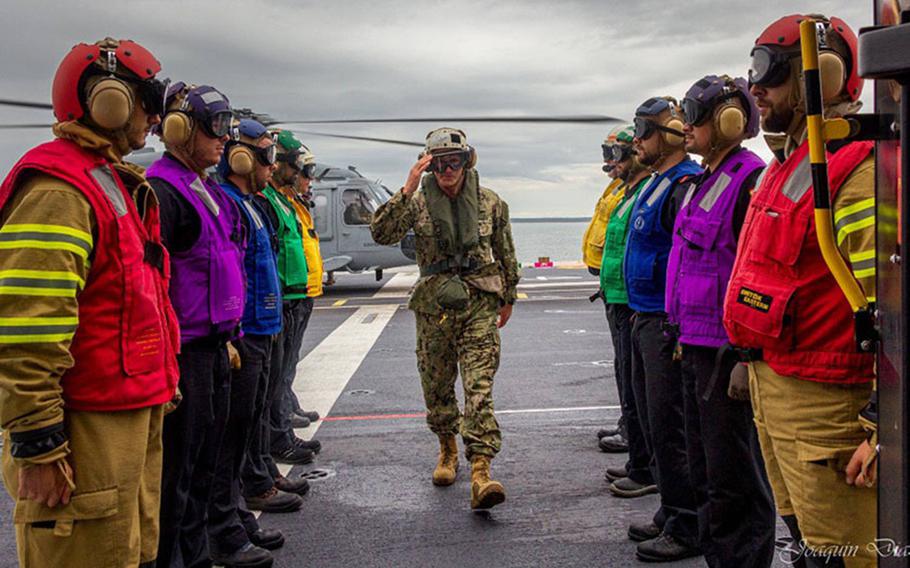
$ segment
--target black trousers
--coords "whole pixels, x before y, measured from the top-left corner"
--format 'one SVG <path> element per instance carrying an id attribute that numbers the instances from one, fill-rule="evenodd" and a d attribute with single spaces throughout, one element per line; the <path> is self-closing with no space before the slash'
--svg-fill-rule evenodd
<path id="1" fill-rule="evenodd" d="M 632 379 L 636 403 L 646 443 L 652 455 L 653 471 L 660 495 L 661 506 L 654 520 L 668 534 L 688 546 L 696 547 L 698 531 L 694 492 L 689 479 L 683 411 L 683 390 L 679 363 L 673 360 L 676 340 L 664 334 L 661 324 L 666 320 L 665 312 L 648 313 L 636 312 L 632 329 Z"/>
<path id="2" fill-rule="evenodd" d="M 206 510 L 218 455 L 228 418 L 230 395 L 230 369 L 224 340 L 211 338 L 199 340 L 184 344 L 177 358 L 180 372 L 179 387 L 183 398 L 177 409 L 165 417 L 163 427 L 163 459 L 159 548 L 157 562 L 158 568 L 211 567 L 206 529 Z"/>
<path id="3" fill-rule="evenodd" d="M 267 385 L 273 336 L 248 334 L 233 343 L 239 353 L 242 365 L 231 373 L 230 413 L 219 455 L 212 485 L 208 511 L 208 530 L 211 548 L 220 553 L 231 554 L 249 542 L 248 532 L 255 532 L 257 525 L 254 518 L 244 510 L 241 495 L 241 471 L 254 430 L 258 427 L 261 417 L 262 407 L 257 411 L 257 399 L 264 400 L 264 391 Z"/>
<path id="4" fill-rule="evenodd" d="M 713 348 L 683 345 L 682 373 L 685 395 L 686 436 L 691 478 L 697 504 L 700 545 L 708 565 L 713 568 L 737 567 L 748 568 L 768 568 L 773 561 L 776 517 L 770 486 L 767 479 L 753 420 L 751 402 L 734 400 L 727 396 L 730 373 L 737 363 L 732 353 L 728 351 L 718 366 L 715 385 L 709 385 L 715 369 L 718 350 Z"/>
<path id="5" fill-rule="evenodd" d="M 615 356 L 614 367 L 622 414 L 624 420 L 629 449 L 629 459 L 626 465 L 630 479 L 642 484 L 650 484 L 654 482 L 650 467 L 651 457 L 644 435 L 637 408 L 632 379 L 632 317 L 635 312 L 626 304 L 610 303 L 605 306 Z"/>
<path id="6" fill-rule="evenodd" d="M 285 450 L 292 442 L 295 436 L 290 425 L 290 418 L 298 399 L 293 390 L 293 383 L 296 376 L 296 367 L 300 360 L 300 352 L 303 339 L 313 308 L 313 298 L 305 298 L 285 302 L 284 319 L 285 324 L 283 337 L 281 371 L 277 379 L 277 391 L 269 409 L 269 428 L 272 448 L 277 451 Z"/>
<path id="7" fill-rule="evenodd" d="M 247 454 L 241 472 L 242 493 L 244 497 L 254 497 L 264 493 L 273 487 L 278 471 L 271 457 L 270 442 L 269 409 L 276 396 L 282 366 L 284 337 L 288 328 L 284 327 L 273 339 L 270 349 L 268 365 L 260 379 L 254 403 L 254 411 L 253 426 L 246 452 Z M 287 313 L 287 302 L 282 310 Z"/>

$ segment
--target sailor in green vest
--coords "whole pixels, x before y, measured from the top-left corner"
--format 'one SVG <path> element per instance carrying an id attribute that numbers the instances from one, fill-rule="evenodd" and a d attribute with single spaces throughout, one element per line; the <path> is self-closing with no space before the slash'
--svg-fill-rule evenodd
<path id="1" fill-rule="evenodd" d="M 606 229 L 600 275 L 600 282 L 614 350 L 614 368 L 618 386 L 624 431 L 616 435 L 601 438 L 599 446 L 605 451 L 624 442 L 629 452 L 629 459 L 623 466 L 607 468 L 605 475 L 613 494 L 622 497 L 636 497 L 656 492 L 656 486 L 649 465 L 651 457 L 643 436 L 631 381 L 631 318 L 634 312 L 628 305 L 628 299 L 623 272 L 623 260 L 631 213 L 639 191 L 651 178 L 650 171 L 639 162 L 633 148 L 634 127 L 630 125 L 617 134 L 617 141 L 614 146 L 616 166 L 614 172 L 624 183 L 621 197 L 611 215 Z"/>
<path id="2" fill-rule="evenodd" d="M 499 328 L 503 327 L 511 316 L 519 274 L 506 204 L 497 194 L 479 185 L 475 154 L 461 130 L 441 128 L 428 133 L 425 151 L 411 170 L 404 187 L 376 211 L 370 228 L 377 244 L 389 245 L 400 241 L 410 229 L 416 234 L 416 255 L 421 275 L 408 304 L 416 318 L 418 367 L 426 403 L 429 428 L 439 436 L 440 452 L 432 483 L 442 486 L 454 484 L 458 466 L 456 433 L 462 433 L 466 456 L 472 465 L 472 509 L 487 509 L 505 501 L 503 485 L 490 479 L 490 461 L 501 448 L 501 434 L 493 412 L 492 386 L 500 358 Z M 455 394 L 455 384 L 460 366 L 465 396 L 464 415 L 460 412 Z"/>

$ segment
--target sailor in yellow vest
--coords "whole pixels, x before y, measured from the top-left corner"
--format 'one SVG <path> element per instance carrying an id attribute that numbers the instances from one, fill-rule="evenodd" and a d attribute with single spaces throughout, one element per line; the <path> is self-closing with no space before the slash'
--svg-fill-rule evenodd
<path id="1" fill-rule="evenodd" d="M 293 207 L 300 223 L 307 270 L 307 282 L 306 297 L 301 300 L 302 306 L 298 323 L 299 329 L 295 339 L 296 349 L 291 349 L 297 356 L 286 362 L 287 380 L 278 388 L 284 390 L 276 395 L 272 416 L 272 448 L 280 448 L 288 443 L 302 444 L 293 432 L 293 428 L 303 428 L 320 418 L 317 412 L 302 410 L 293 387 L 296 367 L 299 361 L 299 349 L 312 311 L 314 298 L 323 295 L 323 263 L 319 248 L 319 239 L 315 229 L 314 219 L 310 211 L 313 205 L 310 184 L 316 173 L 316 160 L 310 150 L 289 131 L 279 131 L 277 138 L 279 168 L 278 173 L 283 181 L 276 181 L 274 187 Z"/>
<path id="2" fill-rule="evenodd" d="M 605 231 L 609 217 L 616 205 L 620 201 L 623 183 L 621 179 L 615 175 L 614 171 L 617 163 L 612 154 L 613 147 L 616 143 L 616 135 L 627 125 L 619 125 L 610 131 L 607 137 L 602 144 L 604 163 L 602 170 L 610 177 L 611 181 L 604 190 L 595 207 L 593 216 L 583 236 L 582 245 L 583 261 L 593 275 L 599 274 L 604 244 Z"/>
<path id="3" fill-rule="evenodd" d="M 607 224 L 613 211 L 625 194 L 625 185 L 618 173 L 621 169 L 616 166 L 631 159 L 631 137 L 626 141 L 618 142 L 617 136 L 624 131 L 628 131 L 633 127 L 629 124 L 620 124 L 611 130 L 602 145 L 604 164 L 602 168 L 611 179 L 598 201 L 591 220 L 584 234 L 582 245 L 584 262 L 591 274 L 599 276 L 603 254 Z M 603 452 L 621 453 L 629 450 L 624 434 L 624 419 L 621 414 L 617 426 L 599 429 L 597 433 L 599 446 Z M 604 296 L 600 290 L 597 297 L 592 297 L 592 301 Z M 617 388 L 620 393 L 618 379 L 617 374 Z M 600 440 L 609 440 L 606 445 Z"/>

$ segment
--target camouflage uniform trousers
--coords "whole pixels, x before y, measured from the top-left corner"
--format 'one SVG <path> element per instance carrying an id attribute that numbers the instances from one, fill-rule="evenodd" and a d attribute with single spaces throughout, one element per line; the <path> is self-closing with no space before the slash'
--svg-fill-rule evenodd
<path id="1" fill-rule="evenodd" d="M 464 440 L 466 457 L 470 460 L 473 455 L 495 456 L 501 448 L 501 433 L 495 417 L 492 393 L 494 376 L 499 365 L 501 345 L 497 324 L 499 301 L 497 295 L 473 291 L 469 304 L 464 310 L 447 310 L 440 314 L 415 313 L 417 333 L 417 358 L 422 387 L 428 412 L 427 421 L 430 428 L 435 434 L 455 434 L 460 432 Z M 460 412 L 455 393 L 455 384 L 460 366 L 465 397 L 464 415 Z"/>

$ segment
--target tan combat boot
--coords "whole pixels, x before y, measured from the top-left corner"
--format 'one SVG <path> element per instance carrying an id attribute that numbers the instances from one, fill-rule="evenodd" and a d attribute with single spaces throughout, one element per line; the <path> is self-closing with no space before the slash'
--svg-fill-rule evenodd
<path id="1" fill-rule="evenodd" d="M 433 484 L 439 486 L 448 486 L 454 483 L 457 474 L 458 466 L 458 450 L 455 435 L 450 434 L 448 435 L 439 435 L 440 447 L 439 459 L 436 467 L 433 473 Z"/>
<path id="2" fill-rule="evenodd" d="M 502 484 L 496 481 L 490 480 L 490 466 L 491 458 L 487 456 L 477 455 L 472 458 L 472 500 L 471 505 L 472 509 L 488 509 L 505 501 L 505 493 Z"/>

